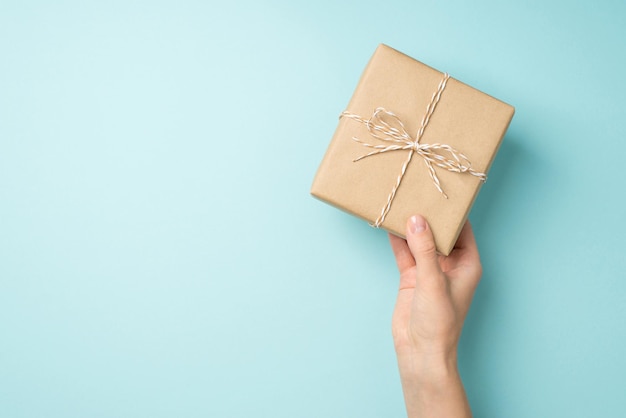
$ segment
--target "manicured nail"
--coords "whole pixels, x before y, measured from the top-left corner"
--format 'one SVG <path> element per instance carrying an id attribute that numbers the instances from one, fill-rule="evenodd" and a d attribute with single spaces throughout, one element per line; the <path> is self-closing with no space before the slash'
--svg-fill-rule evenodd
<path id="1" fill-rule="evenodd" d="M 423 232 L 426 228 L 426 223 L 424 218 L 420 216 L 412 216 L 410 219 L 410 229 L 412 234 Z"/>

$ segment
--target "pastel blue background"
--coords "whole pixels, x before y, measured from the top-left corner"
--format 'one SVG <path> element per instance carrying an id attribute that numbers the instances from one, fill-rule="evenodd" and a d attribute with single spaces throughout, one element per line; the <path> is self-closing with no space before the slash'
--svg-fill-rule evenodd
<path id="1" fill-rule="evenodd" d="M 624 271 L 624 159 L 626 155 L 626 4 L 622 1 L 405 1 L 258 1 L 182 1 L 3 1 L 0 5 L 0 417 L 392 417 L 405 415 L 389 326 L 397 285 L 397 272 L 385 234 L 309 197 L 308 190 L 318 164 L 365 65 L 378 43 L 384 42 L 516 106 L 517 113 L 471 216 L 481 251 L 485 272 L 468 318 L 460 349 L 460 367 L 474 412 L 477 417 L 609 417 L 625 413 L 626 275 Z"/>

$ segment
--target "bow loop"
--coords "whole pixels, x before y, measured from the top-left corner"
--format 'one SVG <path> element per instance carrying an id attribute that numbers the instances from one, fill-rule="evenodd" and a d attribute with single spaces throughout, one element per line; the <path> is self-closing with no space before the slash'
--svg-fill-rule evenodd
<path id="1" fill-rule="evenodd" d="M 412 140 L 403 123 L 395 114 L 379 106 L 374 112 L 371 118 L 367 122 L 367 127 L 370 135 L 380 140 L 403 143 L 411 142 Z"/>
<path id="2" fill-rule="evenodd" d="M 468 158 L 462 153 L 454 148 L 446 144 L 419 144 L 419 153 L 425 160 L 440 167 L 452 172 L 463 173 L 469 173 L 485 181 L 487 176 L 483 173 L 477 172 L 473 170 L 472 165 Z"/>

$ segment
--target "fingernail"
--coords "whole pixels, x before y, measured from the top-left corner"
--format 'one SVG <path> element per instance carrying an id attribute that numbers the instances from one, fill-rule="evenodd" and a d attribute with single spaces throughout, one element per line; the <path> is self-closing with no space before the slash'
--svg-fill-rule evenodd
<path id="1" fill-rule="evenodd" d="M 410 219 L 410 229 L 412 234 L 423 232 L 426 228 L 426 223 L 424 218 L 420 216 L 412 216 Z"/>

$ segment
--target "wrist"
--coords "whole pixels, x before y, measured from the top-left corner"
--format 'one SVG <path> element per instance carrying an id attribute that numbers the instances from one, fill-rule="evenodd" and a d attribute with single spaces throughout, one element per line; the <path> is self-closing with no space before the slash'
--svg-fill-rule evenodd
<path id="1" fill-rule="evenodd" d="M 406 353 L 402 356 L 398 355 L 401 380 L 408 417 L 420 417 L 425 415 L 438 416 L 471 417 L 471 413 L 463 387 L 457 365 L 456 353 L 449 353 L 445 355 L 437 355 L 413 352 L 410 356 Z"/>
<path id="2" fill-rule="evenodd" d="M 447 385 L 449 381 L 458 379 L 459 375 L 456 349 L 452 350 L 443 350 L 423 351 L 413 350 L 397 351 L 398 364 L 401 380 L 405 383 L 422 386 L 426 386 L 434 388 Z"/>

